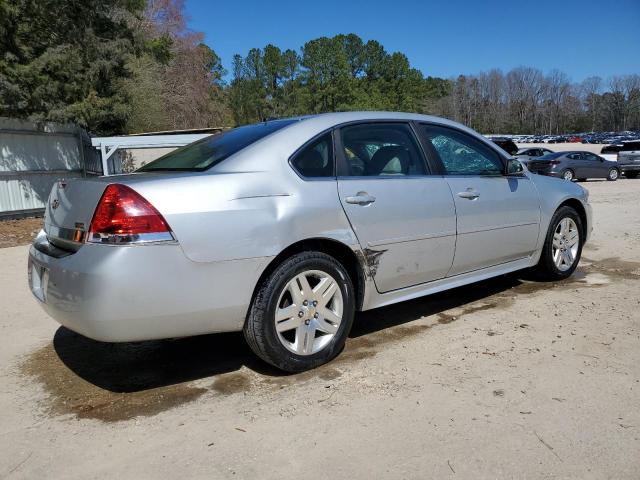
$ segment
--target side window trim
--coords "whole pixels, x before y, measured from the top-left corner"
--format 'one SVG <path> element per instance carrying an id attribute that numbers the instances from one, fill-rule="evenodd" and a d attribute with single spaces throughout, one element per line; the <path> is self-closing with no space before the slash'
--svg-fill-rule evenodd
<path id="1" fill-rule="evenodd" d="M 335 181 L 337 177 L 336 173 L 337 171 L 337 156 L 335 127 L 332 127 L 319 133 L 310 139 L 308 140 L 291 154 L 287 162 L 290 168 L 304 181 L 325 181 L 330 180 Z M 295 167 L 293 163 L 297 156 L 301 153 L 308 147 L 323 137 L 328 135 L 330 136 L 332 147 L 332 175 L 328 176 L 305 176 Z"/>
<path id="2" fill-rule="evenodd" d="M 488 141 L 484 141 L 460 129 L 447 125 L 430 122 L 424 122 L 416 122 L 422 127 L 435 127 L 453 131 L 454 132 L 469 138 L 479 143 L 496 156 L 502 165 L 501 176 L 505 176 L 507 160 L 504 155 L 497 151 Z M 464 176 L 482 176 L 477 174 L 463 174 L 461 175 L 451 174 L 447 172 L 444 164 L 436 150 L 427 137 L 422 128 L 419 128 L 419 138 L 426 146 L 437 165 L 440 175 L 447 176 L 461 177 Z"/>
<path id="3" fill-rule="evenodd" d="M 403 179 L 421 178 L 438 174 L 433 171 L 431 164 L 427 159 L 420 136 L 413 124 L 411 120 L 385 119 L 369 119 L 367 120 L 358 120 L 339 124 L 334 127 L 334 157 L 336 164 L 335 172 L 338 179 L 344 180 L 353 179 L 366 179 L 370 180 L 375 179 L 384 180 L 404 178 Z M 425 170 L 425 174 L 415 175 L 404 175 L 400 177 L 394 176 L 354 176 L 350 174 L 342 140 L 342 129 L 347 127 L 371 124 L 400 124 L 408 127 L 415 143 L 417 147 L 418 154 Z"/>

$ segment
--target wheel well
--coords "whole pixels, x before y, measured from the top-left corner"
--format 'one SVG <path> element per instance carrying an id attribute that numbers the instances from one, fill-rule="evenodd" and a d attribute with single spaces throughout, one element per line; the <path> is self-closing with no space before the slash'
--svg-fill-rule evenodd
<path id="1" fill-rule="evenodd" d="M 353 285 L 356 298 L 356 309 L 360 311 L 364 297 L 365 279 L 363 268 L 356 254 L 351 248 L 344 244 L 335 240 L 320 238 L 313 238 L 300 241 L 293 244 L 286 248 L 271 261 L 262 273 L 256 284 L 252 297 L 253 300 L 259 287 L 272 272 L 284 261 L 288 258 L 298 253 L 306 251 L 316 251 L 324 253 L 331 256 L 344 266 L 349 275 Z"/>
<path id="2" fill-rule="evenodd" d="M 578 214 L 581 220 L 583 232 L 583 239 L 588 229 L 587 221 L 587 216 L 584 207 L 580 201 L 576 199 L 568 199 L 558 206 L 558 209 L 564 206 L 572 207 Z"/>

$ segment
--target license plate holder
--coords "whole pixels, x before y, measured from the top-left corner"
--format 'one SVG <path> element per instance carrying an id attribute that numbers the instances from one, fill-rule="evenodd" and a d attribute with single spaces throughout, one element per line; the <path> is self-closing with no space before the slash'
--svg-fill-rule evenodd
<path id="1" fill-rule="evenodd" d="M 45 302 L 46 300 L 46 295 L 49 277 L 49 272 L 47 268 L 38 264 L 30 259 L 28 269 L 28 275 L 30 287 L 33 293 L 40 301 Z"/>

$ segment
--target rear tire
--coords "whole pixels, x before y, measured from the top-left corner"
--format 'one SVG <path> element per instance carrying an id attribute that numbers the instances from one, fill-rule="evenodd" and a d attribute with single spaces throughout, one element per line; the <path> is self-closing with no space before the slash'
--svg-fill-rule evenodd
<path id="1" fill-rule="evenodd" d="M 630 179 L 633 179 L 637 178 L 640 173 L 640 172 L 627 172 L 626 171 L 625 176 Z"/>
<path id="2" fill-rule="evenodd" d="M 615 181 L 617 180 L 619 176 L 619 172 L 617 168 L 611 168 L 608 173 L 607 176 L 607 180 L 610 181 Z"/>
<path id="3" fill-rule="evenodd" d="M 571 169 L 567 169 L 563 171 L 561 175 L 564 180 L 571 181 L 574 179 L 574 173 Z"/>
<path id="4" fill-rule="evenodd" d="M 551 220 L 539 262 L 533 269 L 538 279 L 546 281 L 554 281 L 566 279 L 574 272 L 580 260 L 584 239 L 583 227 L 581 219 L 575 209 L 564 205 L 556 211 Z M 577 244 L 571 243 L 577 239 Z M 571 262 L 567 261 L 570 255 Z"/>
<path id="5" fill-rule="evenodd" d="M 354 289 L 347 271 L 337 260 L 324 253 L 311 251 L 297 254 L 287 259 L 270 274 L 259 287 L 251 305 L 243 331 L 249 346 L 264 361 L 286 372 L 299 372 L 315 368 L 335 358 L 343 348 L 353 322 L 355 307 Z"/>

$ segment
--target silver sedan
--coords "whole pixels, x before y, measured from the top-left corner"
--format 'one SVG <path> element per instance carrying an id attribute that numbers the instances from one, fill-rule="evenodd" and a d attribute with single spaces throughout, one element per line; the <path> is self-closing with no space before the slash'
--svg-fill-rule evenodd
<path id="1" fill-rule="evenodd" d="M 71 180 L 53 186 L 42 229 L 29 252 L 30 288 L 44 309 L 63 326 L 92 338 L 112 342 L 136 341 L 242 330 L 253 351 L 266 361 L 286 371 L 302 371 L 330 361 L 342 349 L 356 313 L 532 267 L 542 279 L 560 280 L 573 274 L 592 226 L 587 192 L 579 185 L 525 172 L 520 163 L 480 135 L 459 124 L 440 118 L 405 113 L 353 112 L 320 115 L 265 122 L 220 133 L 159 158 L 131 175 Z"/>

